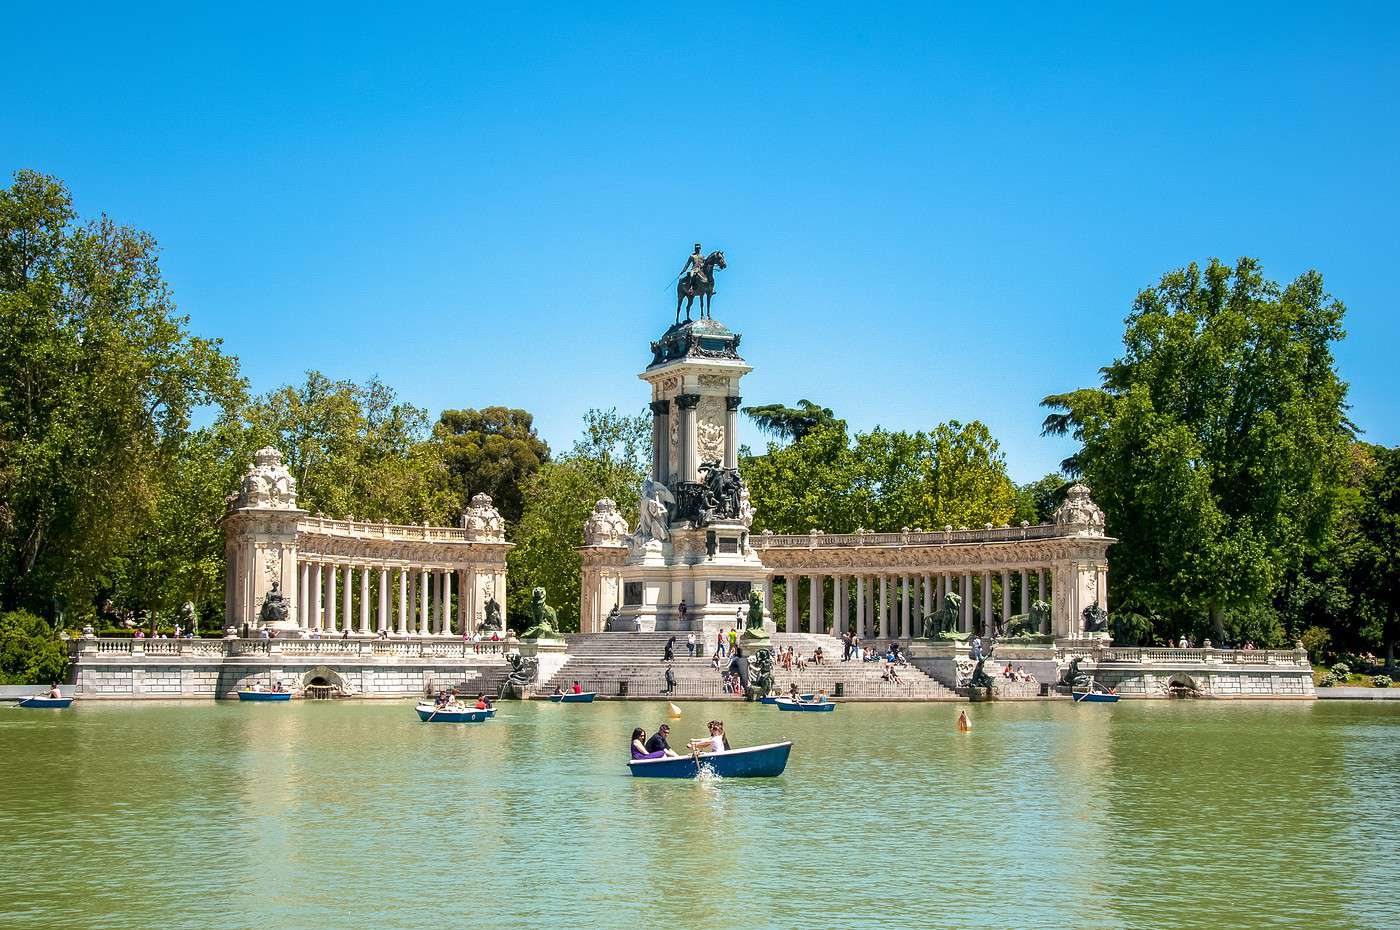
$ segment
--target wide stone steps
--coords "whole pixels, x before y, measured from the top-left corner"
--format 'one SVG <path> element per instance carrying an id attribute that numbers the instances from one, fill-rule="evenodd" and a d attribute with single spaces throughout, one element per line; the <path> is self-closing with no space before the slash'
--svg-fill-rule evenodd
<path id="1" fill-rule="evenodd" d="M 618 633 L 569 636 L 569 658 L 554 676 L 538 685 L 537 693 L 547 693 L 556 685 L 567 689 L 576 680 L 585 691 L 596 691 L 603 697 L 664 698 L 666 664 L 660 659 L 670 633 Z M 774 677 L 778 689 L 785 692 L 793 681 L 803 693 L 821 690 L 834 697 L 839 682 L 845 698 L 857 700 L 957 700 L 960 696 L 912 666 L 900 669 L 901 685 L 882 680 L 879 663 L 840 662 L 840 640 L 818 634 L 778 634 L 773 637 L 775 649 L 793 645 L 800 654 L 809 658 L 816 646 L 820 644 L 829 664 L 785 671 L 776 667 Z M 676 679 L 675 698 L 740 699 L 723 691 L 723 673 L 728 661 L 722 658 L 719 670 L 712 666 L 710 657 L 691 657 L 686 654 L 683 638 L 678 640 L 678 654 L 671 666 Z"/>

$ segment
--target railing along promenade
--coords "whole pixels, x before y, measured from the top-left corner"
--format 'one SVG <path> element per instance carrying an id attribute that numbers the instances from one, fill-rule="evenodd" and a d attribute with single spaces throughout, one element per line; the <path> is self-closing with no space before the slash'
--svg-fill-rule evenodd
<path id="1" fill-rule="evenodd" d="M 485 641 L 477 642 L 443 639 L 270 639 L 248 638 L 198 639 L 138 639 L 123 637 L 85 637 L 70 641 L 70 650 L 76 655 L 114 655 L 228 657 L 265 655 L 436 658 L 457 658 L 484 655 L 502 656 L 508 643 L 502 641 Z"/>
<path id="2" fill-rule="evenodd" d="M 1158 647 L 1103 647 L 1089 642 L 1082 645 L 1066 644 L 1055 647 L 1055 658 L 1063 661 L 1078 657 L 1090 658 L 1099 663 L 1130 663 L 1144 665 L 1204 665 L 1209 664 L 1294 667 L 1311 667 L 1305 650 L 1233 649 Z"/>
<path id="3" fill-rule="evenodd" d="M 945 545 L 972 543 L 1001 542 L 1054 538 L 1064 534 L 1064 529 L 1054 524 L 993 527 L 979 529 L 946 529 L 939 531 L 913 530 L 889 533 L 869 533 L 863 532 L 840 534 L 820 533 L 787 535 L 764 533 L 750 536 L 750 544 L 758 549 L 803 548 L 835 548 Z"/>

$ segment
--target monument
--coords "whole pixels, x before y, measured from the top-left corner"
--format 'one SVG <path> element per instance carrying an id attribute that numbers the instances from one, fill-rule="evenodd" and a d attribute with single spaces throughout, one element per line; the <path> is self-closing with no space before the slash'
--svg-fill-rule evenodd
<path id="1" fill-rule="evenodd" d="M 705 255 L 698 242 L 677 281 L 677 321 L 650 345 L 650 361 L 639 377 L 651 387 L 652 467 L 641 488 L 635 529 L 628 535 L 611 501 L 600 501 L 585 530 L 584 629 L 617 608 L 608 625 L 614 630 L 714 632 L 744 625 L 749 596 L 767 585 L 767 572 L 749 540 L 752 510 L 738 463 L 738 420 L 741 379 L 752 369 L 738 353 L 741 337 L 711 316 L 715 270 L 726 267 L 722 251 Z M 693 320 L 687 303 L 685 321 L 680 319 L 682 300 L 701 297 L 701 317 Z"/>

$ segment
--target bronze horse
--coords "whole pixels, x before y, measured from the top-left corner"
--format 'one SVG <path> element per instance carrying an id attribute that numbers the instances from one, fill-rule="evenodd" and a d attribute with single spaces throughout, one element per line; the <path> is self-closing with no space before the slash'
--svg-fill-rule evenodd
<path id="1" fill-rule="evenodd" d="M 722 250 L 716 250 L 704 258 L 702 267 L 705 283 L 697 287 L 690 274 L 682 275 L 677 283 L 677 300 L 676 323 L 680 322 L 681 305 L 684 300 L 687 321 L 691 321 L 691 310 L 695 297 L 699 296 L 701 300 L 701 318 L 713 318 L 710 310 L 714 287 L 714 270 L 727 268 Z"/>

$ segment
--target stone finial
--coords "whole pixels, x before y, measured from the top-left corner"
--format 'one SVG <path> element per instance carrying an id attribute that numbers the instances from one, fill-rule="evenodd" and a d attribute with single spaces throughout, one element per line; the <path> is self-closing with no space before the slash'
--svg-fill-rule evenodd
<path id="1" fill-rule="evenodd" d="M 627 522 L 619 511 L 615 501 L 609 498 L 604 498 L 597 501 L 594 509 L 584 524 L 584 543 L 588 546 L 625 546 L 630 530 Z"/>
<path id="2" fill-rule="evenodd" d="M 1066 498 L 1055 510 L 1053 520 L 1056 525 L 1073 528 L 1071 535 L 1088 536 L 1103 536 L 1105 528 L 1105 517 L 1103 511 L 1092 501 L 1089 488 L 1081 483 L 1074 483 L 1066 493 Z"/>
<path id="3" fill-rule="evenodd" d="M 256 452 L 241 482 L 239 491 L 227 498 L 228 510 L 247 508 L 268 509 L 296 509 L 296 481 L 282 462 L 281 452 L 273 447 L 264 447 Z"/>
<path id="4" fill-rule="evenodd" d="M 492 499 L 489 495 L 479 492 L 471 498 L 470 506 L 461 514 L 461 527 L 467 530 L 468 541 L 504 542 L 504 520 L 493 504 Z"/>

